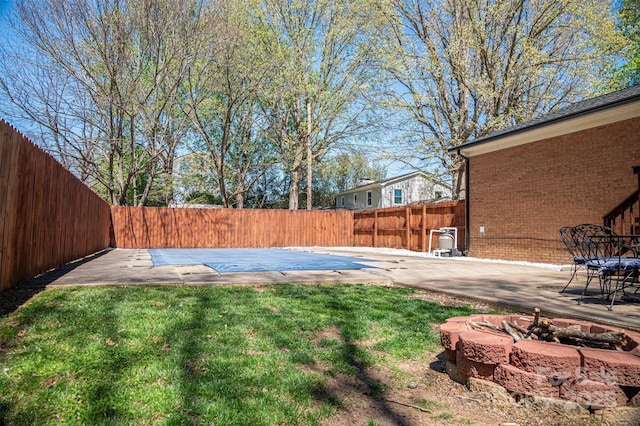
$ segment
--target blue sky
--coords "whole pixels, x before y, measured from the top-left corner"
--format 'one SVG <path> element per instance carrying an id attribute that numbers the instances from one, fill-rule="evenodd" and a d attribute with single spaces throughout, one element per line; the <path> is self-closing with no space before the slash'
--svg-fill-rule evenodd
<path id="1" fill-rule="evenodd" d="M 10 10 L 13 2 L 15 1 L 13 0 L 0 0 L 0 33 L 4 33 L 6 29 L 7 25 L 4 18 L 6 17 Z"/>
<path id="2" fill-rule="evenodd" d="M 0 15 L 2 15 L 2 16 L 8 11 L 13 0 L 0 0 Z"/>
<path id="3" fill-rule="evenodd" d="M 8 30 L 7 22 L 5 20 L 14 5 L 16 0 L 0 0 L 0 42 L 4 36 L 11 36 Z M 413 170 L 406 167 L 407 166 L 397 162 L 389 161 L 383 161 L 387 167 L 387 176 L 394 176 L 399 175 Z M 23 131 L 26 129 L 22 129 Z"/>

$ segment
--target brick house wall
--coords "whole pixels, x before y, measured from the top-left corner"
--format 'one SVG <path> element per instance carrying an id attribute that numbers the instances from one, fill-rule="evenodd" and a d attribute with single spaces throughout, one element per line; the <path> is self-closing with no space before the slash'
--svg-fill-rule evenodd
<path id="1" fill-rule="evenodd" d="M 558 236 L 558 229 L 563 226 L 584 223 L 602 224 L 604 215 L 638 188 L 638 179 L 631 168 L 640 164 L 640 118 L 636 117 L 622 121 L 471 157 L 468 162 L 469 184 L 468 202 L 469 206 L 469 256 L 487 258 L 561 264 L 570 264 L 572 260 Z"/>

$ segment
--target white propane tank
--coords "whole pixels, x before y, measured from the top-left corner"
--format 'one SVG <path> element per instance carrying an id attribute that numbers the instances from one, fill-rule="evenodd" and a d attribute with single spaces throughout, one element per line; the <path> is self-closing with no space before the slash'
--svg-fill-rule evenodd
<path id="1" fill-rule="evenodd" d="M 454 248 L 454 239 L 453 235 L 449 233 L 448 229 L 446 232 L 441 234 L 438 238 L 438 250 L 450 250 Z"/>

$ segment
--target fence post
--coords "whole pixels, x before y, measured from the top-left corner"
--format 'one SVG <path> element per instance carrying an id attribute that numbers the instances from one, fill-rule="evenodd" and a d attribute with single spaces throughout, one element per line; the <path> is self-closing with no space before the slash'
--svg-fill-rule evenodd
<path id="1" fill-rule="evenodd" d="M 408 250 L 411 250 L 411 221 L 410 219 L 411 211 L 410 207 L 406 207 L 405 210 L 405 215 L 406 237 L 407 241 L 406 245 Z"/>
<path id="2" fill-rule="evenodd" d="M 0 291 L 15 285 L 16 269 L 16 263 L 13 243 L 16 224 L 16 219 L 18 188 L 18 165 L 20 146 L 21 142 L 17 133 L 4 121 L 0 121 L 0 240 Z"/>
<path id="3" fill-rule="evenodd" d="M 378 219 L 378 211 L 376 208 L 374 211 L 374 217 L 373 236 L 373 247 L 377 247 L 377 239 Z"/>
<path id="4" fill-rule="evenodd" d="M 421 251 L 424 252 L 426 251 L 426 220 L 426 205 L 422 205 L 421 222 Z"/>

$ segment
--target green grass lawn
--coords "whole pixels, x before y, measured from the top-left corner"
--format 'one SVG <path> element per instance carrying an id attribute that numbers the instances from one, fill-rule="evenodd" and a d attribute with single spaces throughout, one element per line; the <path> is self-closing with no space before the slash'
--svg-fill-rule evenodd
<path id="1" fill-rule="evenodd" d="M 0 320 L 0 424 L 48 424 L 52 423 L 107 424 L 219 424 L 231 425 L 312 424 L 331 415 L 342 402 L 323 387 L 327 377 L 341 373 L 356 375 L 363 368 L 402 359 L 419 359 L 439 348 L 439 337 L 432 327 L 449 317 L 470 314 L 470 309 L 446 307 L 406 297 L 414 292 L 408 289 L 358 285 L 322 285 L 310 286 L 278 285 L 271 287 L 101 287 L 56 289 L 39 293 L 21 308 Z M 364 340 L 376 342 L 373 346 L 361 344 Z M 372 382 L 372 391 L 382 386 Z"/>

